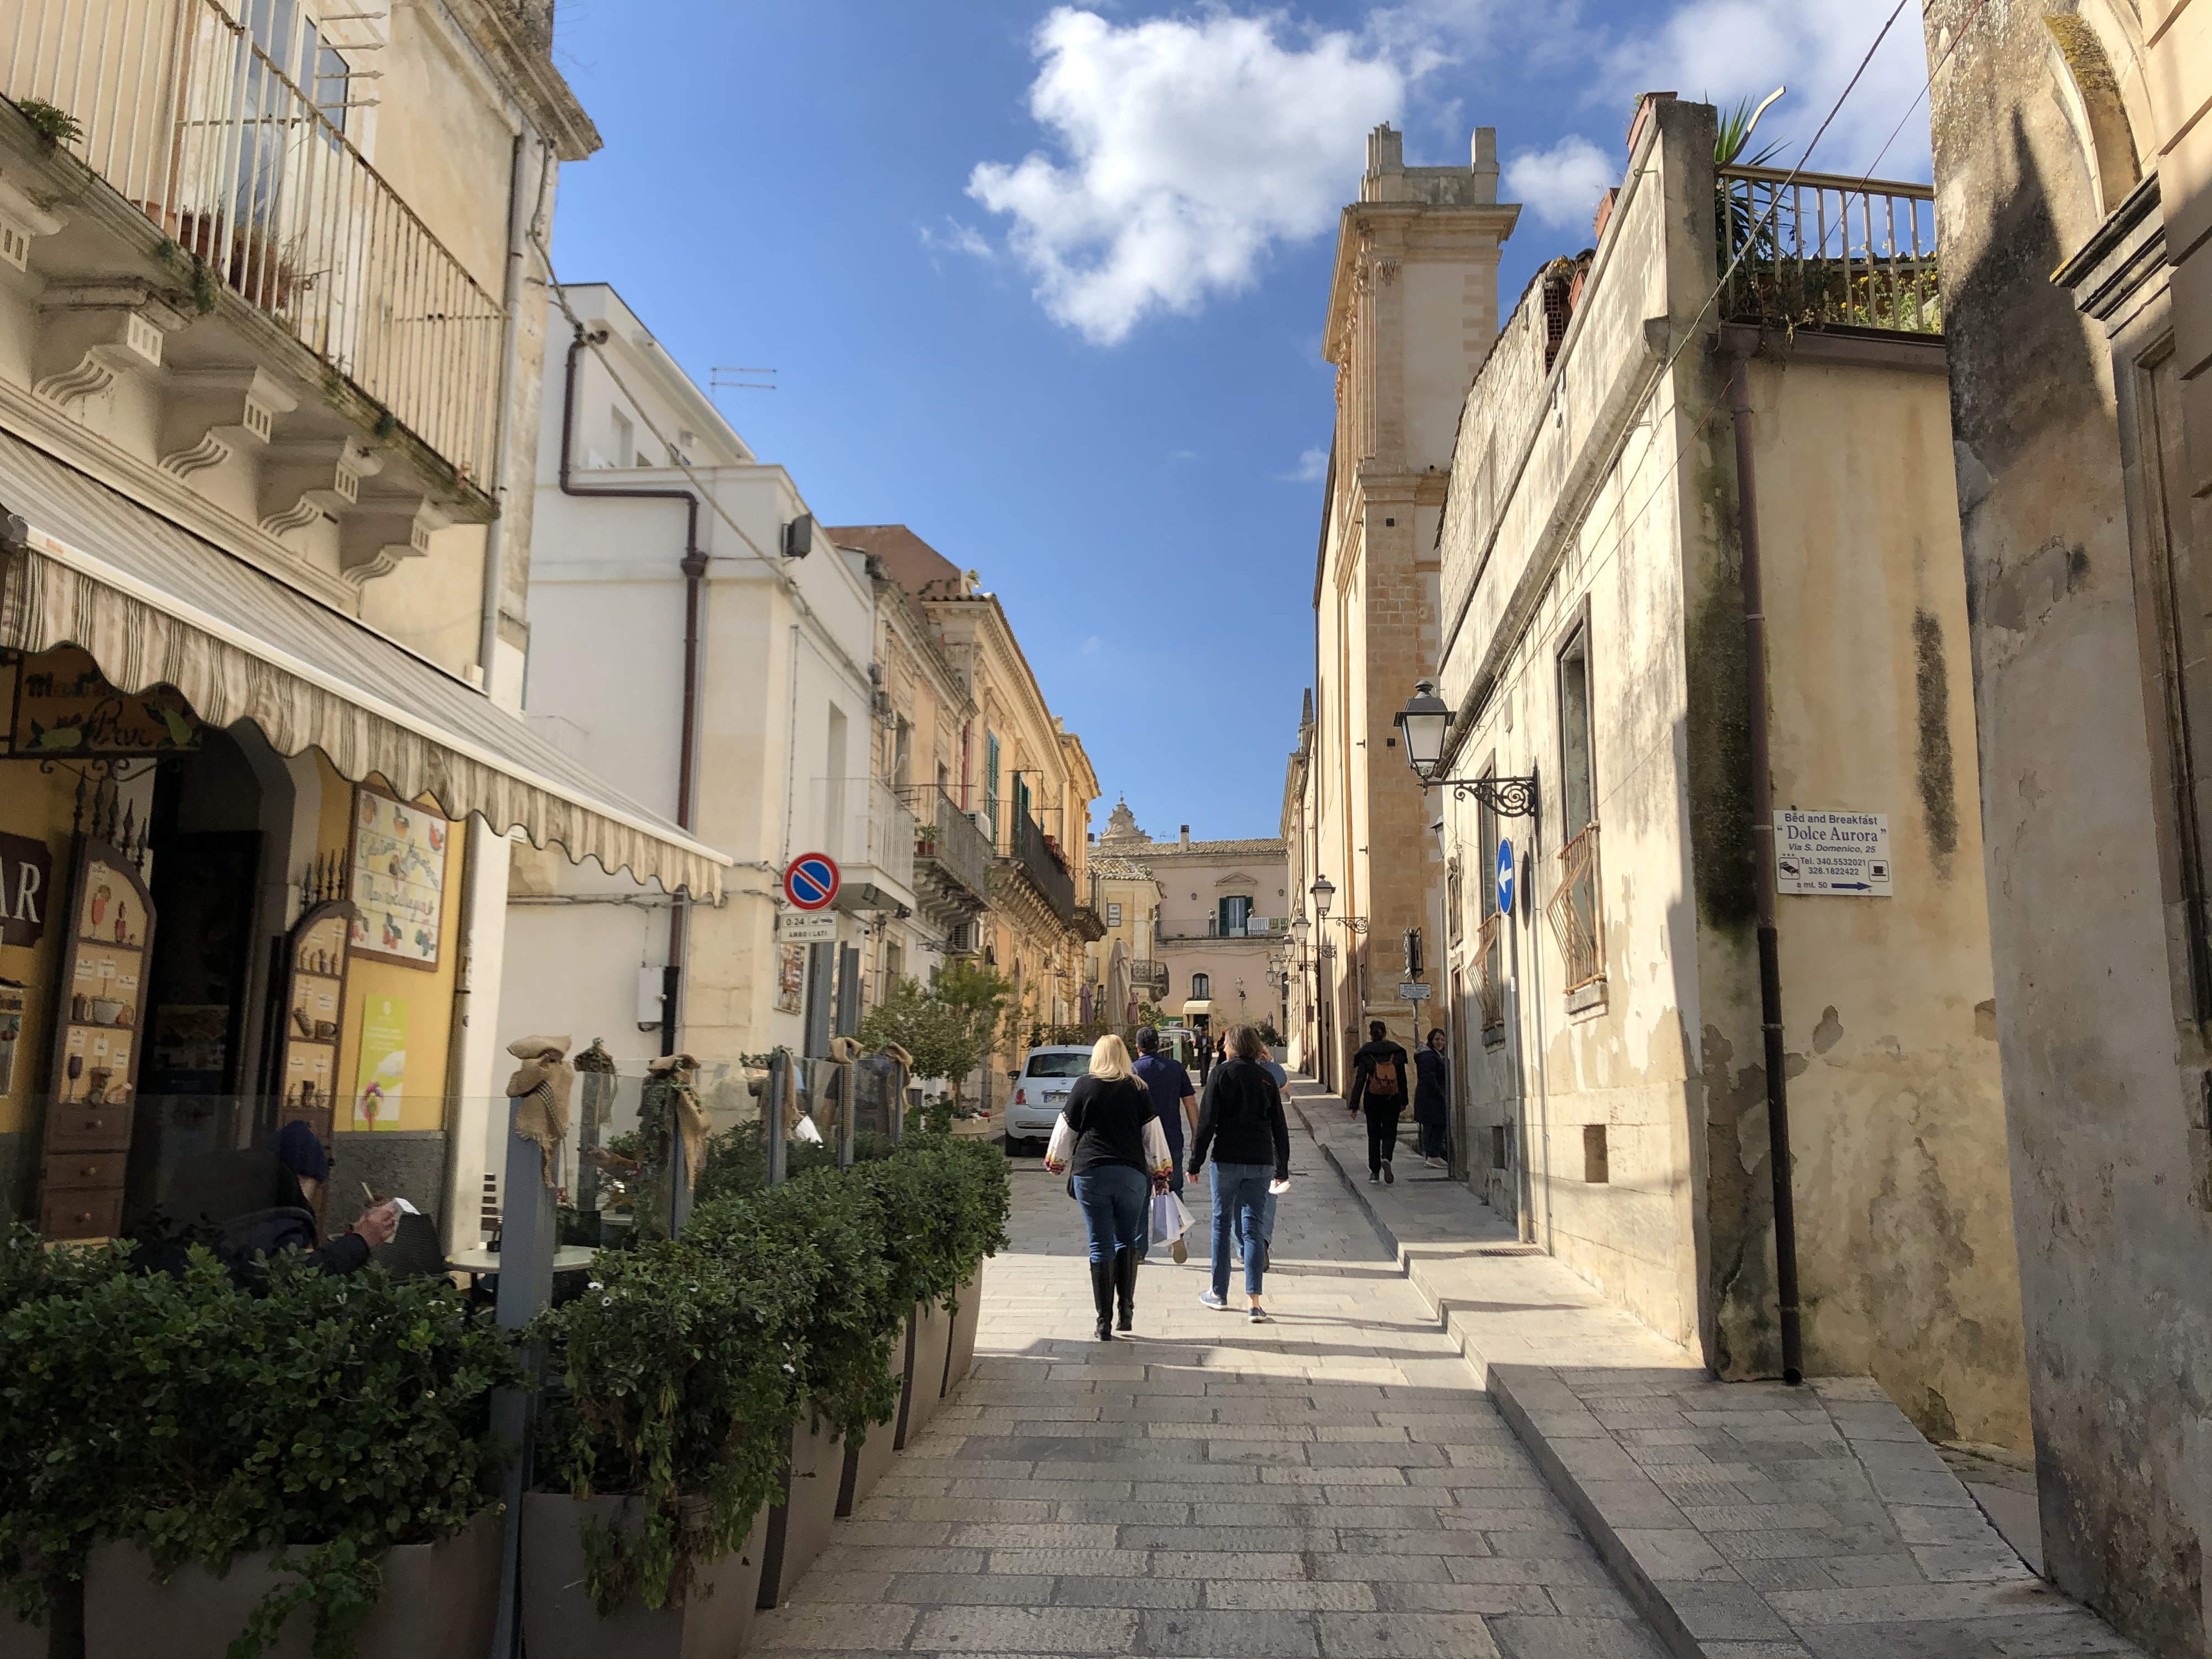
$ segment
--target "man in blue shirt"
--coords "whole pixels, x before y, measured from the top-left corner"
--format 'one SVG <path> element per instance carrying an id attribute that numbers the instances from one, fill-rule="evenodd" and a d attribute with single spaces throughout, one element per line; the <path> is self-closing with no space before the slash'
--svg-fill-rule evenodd
<path id="1" fill-rule="evenodd" d="M 1145 1084 L 1175 1160 L 1171 1177 L 1171 1189 L 1180 1197 L 1184 1183 L 1183 1154 L 1186 1143 L 1186 1123 L 1195 1131 L 1195 1094 L 1187 1069 L 1171 1056 L 1160 1054 L 1160 1036 L 1156 1027 L 1144 1025 L 1137 1033 L 1139 1056 L 1133 1065 L 1135 1076 Z M 1172 1258 L 1180 1264 L 1187 1260 L 1188 1253 L 1183 1239 L 1178 1236 L 1172 1247 Z"/>

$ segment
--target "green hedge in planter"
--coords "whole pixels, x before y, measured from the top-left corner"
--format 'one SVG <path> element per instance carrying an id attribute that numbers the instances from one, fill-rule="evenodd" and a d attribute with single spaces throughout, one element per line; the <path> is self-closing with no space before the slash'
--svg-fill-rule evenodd
<path id="1" fill-rule="evenodd" d="M 241 1288 L 207 1252 L 196 1250 L 182 1277 L 128 1271 L 129 1251 L 44 1251 L 21 1229 L 0 1249 L 0 1563 L 12 1564 L 6 1586 L 19 1611 L 39 1611 L 53 1579 L 76 1577 L 93 1544 L 114 1540 L 143 1547 L 162 1571 L 191 1560 L 221 1574 L 240 1553 L 268 1549 L 296 1581 L 264 1600 L 232 1651 L 241 1659 L 259 1652 L 296 1607 L 314 1606 L 318 1659 L 351 1653 L 351 1635 L 379 1595 L 378 1558 L 392 1546 L 445 1540 L 495 1501 L 506 1454 L 489 1431 L 489 1393 L 518 1377 L 507 1340 L 444 1280 L 394 1283 L 380 1268 L 333 1279 L 282 1256 L 270 1263 L 265 1285 Z M 23 1265 L 34 1251 L 52 1263 L 41 1273 Z"/>
<path id="2" fill-rule="evenodd" d="M 902 1382 L 891 1362 L 893 1334 L 917 1301 L 946 1301 L 985 1255 L 1003 1246 L 1010 1190 L 1003 1155 L 995 1146 L 933 1137 L 848 1170 L 817 1170 L 772 1188 L 715 1198 L 696 1209 L 681 1239 L 595 1257 L 591 1290 L 534 1324 L 567 1388 L 543 1437 L 550 1485 L 583 1499 L 601 1492 L 637 1495 L 644 1506 L 643 1527 L 633 1536 L 587 1524 L 585 1545 L 592 1594 L 605 1613 L 634 1595 L 649 1608 L 680 1603 L 695 1567 L 739 1547 L 761 1508 L 779 1496 L 786 1436 L 805 1402 L 848 1437 L 892 1420 Z"/>

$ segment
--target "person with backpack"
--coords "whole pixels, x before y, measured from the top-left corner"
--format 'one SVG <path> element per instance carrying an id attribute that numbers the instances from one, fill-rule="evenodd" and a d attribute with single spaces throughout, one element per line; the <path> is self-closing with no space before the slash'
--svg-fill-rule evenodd
<path id="1" fill-rule="evenodd" d="M 1290 1179 L 1290 1141 L 1279 1090 L 1259 1060 L 1266 1052 L 1254 1027 L 1239 1024 L 1225 1034 L 1226 1059 L 1216 1068 L 1204 1091 L 1188 1167 L 1194 1178 L 1213 1152 L 1211 1284 L 1200 1297 L 1206 1307 L 1225 1310 L 1231 1265 L 1231 1232 L 1233 1226 L 1243 1245 L 1244 1278 L 1251 1323 L 1268 1322 L 1261 1297 L 1267 1255 L 1262 1239 L 1270 1183 Z"/>
<path id="2" fill-rule="evenodd" d="M 1389 1038 L 1385 1024 L 1378 1019 L 1369 1024 L 1370 1038 L 1353 1055 L 1353 1079 L 1349 1106 L 1354 1115 L 1364 1112 L 1367 1121 L 1370 1183 L 1395 1183 L 1393 1160 L 1400 1118 L 1407 1103 L 1409 1064 L 1407 1050 Z"/>

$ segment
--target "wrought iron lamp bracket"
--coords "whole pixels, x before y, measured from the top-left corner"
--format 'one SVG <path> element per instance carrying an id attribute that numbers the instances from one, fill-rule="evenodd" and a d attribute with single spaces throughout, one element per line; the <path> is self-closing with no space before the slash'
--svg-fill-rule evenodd
<path id="1" fill-rule="evenodd" d="M 1437 780 L 1435 787 L 1451 788 L 1456 799 L 1472 799 L 1500 817 L 1534 817 L 1538 814 L 1539 795 L 1538 777 L 1533 774 L 1526 776 L 1502 777 L 1489 776 L 1470 780 Z"/>

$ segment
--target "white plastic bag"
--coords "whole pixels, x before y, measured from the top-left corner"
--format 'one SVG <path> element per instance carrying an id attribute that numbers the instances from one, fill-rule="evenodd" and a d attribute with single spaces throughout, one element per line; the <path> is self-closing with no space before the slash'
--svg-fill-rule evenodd
<path id="1" fill-rule="evenodd" d="M 1182 1237 L 1193 1224 L 1193 1218 L 1179 1196 L 1171 1191 L 1155 1194 L 1151 1203 L 1150 1242 L 1155 1244 L 1166 1243 Z"/>
<path id="2" fill-rule="evenodd" d="M 811 1116 L 802 1114 L 797 1119 L 793 1132 L 793 1138 L 805 1144 L 818 1146 L 823 1144 L 823 1137 L 818 1127 Z"/>
<path id="3" fill-rule="evenodd" d="M 1044 1166 L 1050 1174 L 1058 1175 L 1066 1173 L 1072 1160 L 1076 1138 L 1064 1114 L 1056 1121 L 1044 1158 Z"/>

